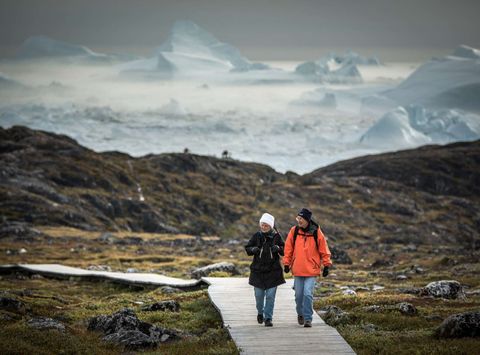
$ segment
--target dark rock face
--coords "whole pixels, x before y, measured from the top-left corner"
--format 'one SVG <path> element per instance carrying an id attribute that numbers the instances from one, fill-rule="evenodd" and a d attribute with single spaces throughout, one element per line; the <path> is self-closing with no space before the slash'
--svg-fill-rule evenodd
<path id="1" fill-rule="evenodd" d="M 121 345 L 130 350 L 154 347 L 163 342 L 178 339 L 179 335 L 175 331 L 162 328 L 156 326 L 139 320 L 133 310 L 127 309 L 123 309 L 109 316 L 105 315 L 94 317 L 89 320 L 88 329 L 95 331 L 101 331 L 105 334 L 104 341 L 111 342 Z"/>
<path id="2" fill-rule="evenodd" d="M 441 298 L 455 299 L 460 297 L 464 297 L 464 293 L 463 288 L 459 282 L 452 280 L 443 280 L 441 281 L 436 281 L 430 283 L 421 290 L 420 294 L 424 296 L 431 296 Z"/>
<path id="3" fill-rule="evenodd" d="M 436 336 L 443 338 L 450 338 L 473 337 L 480 337 L 480 311 L 473 311 L 459 314 L 452 315 L 443 321 L 436 331 Z"/>
<path id="4" fill-rule="evenodd" d="M 238 271 L 233 263 L 224 262 L 220 262 L 195 269 L 191 274 L 193 278 L 198 279 L 202 277 L 208 276 L 210 273 L 215 272 L 225 272 L 233 274 L 238 274 Z"/>
<path id="5" fill-rule="evenodd" d="M 159 302 L 149 305 L 143 306 L 142 309 L 144 311 L 166 311 L 179 312 L 180 310 L 180 305 L 177 301 L 173 300 L 169 300 L 165 301 Z"/>
<path id="6" fill-rule="evenodd" d="M 5 310 L 10 312 L 23 314 L 26 313 L 28 307 L 22 302 L 12 298 L 4 297 L 0 297 L 0 309 Z"/>
<path id="7" fill-rule="evenodd" d="M 53 329 L 63 333 L 65 332 L 65 325 L 60 322 L 51 318 L 42 317 L 39 317 L 35 318 L 29 319 L 27 323 L 30 327 L 43 330 L 46 329 Z"/>

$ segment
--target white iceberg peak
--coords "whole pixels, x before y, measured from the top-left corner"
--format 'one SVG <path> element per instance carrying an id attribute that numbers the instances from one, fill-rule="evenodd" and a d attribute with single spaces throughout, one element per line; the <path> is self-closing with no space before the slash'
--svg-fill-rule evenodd
<path id="1" fill-rule="evenodd" d="M 453 53 L 453 56 L 471 59 L 480 59 L 480 50 L 470 47 L 466 45 L 461 45 L 457 47 Z"/>
<path id="2" fill-rule="evenodd" d="M 146 60 L 134 62 L 124 67 L 125 71 L 158 71 L 164 74 L 195 74 L 199 75 L 208 74 L 214 72 L 222 72 L 227 73 L 231 71 L 239 72 L 244 71 L 270 69 L 267 65 L 260 63 L 253 63 L 243 56 L 238 49 L 229 44 L 221 42 L 210 33 L 191 21 L 176 21 L 173 26 L 167 39 L 155 52 L 155 59 Z"/>

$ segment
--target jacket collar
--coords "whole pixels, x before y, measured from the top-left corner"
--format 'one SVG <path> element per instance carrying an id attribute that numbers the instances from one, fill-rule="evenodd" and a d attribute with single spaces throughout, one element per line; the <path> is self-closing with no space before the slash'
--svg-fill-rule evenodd
<path id="1" fill-rule="evenodd" d="M 275 234 L 274 230 L 272 228 L 269 232 L 265 233 L 264 233 L 260 231 L 260 232 L 263 237 L 267 237 L 272 238 Z"/>
<path id="2" fill-rule="evenodd" d="M 309 223 L 306 228 L 299 228 L 303 233 L 308 234 L 314 234 L 318 226 L 314 223 L 310 222 Z"/>

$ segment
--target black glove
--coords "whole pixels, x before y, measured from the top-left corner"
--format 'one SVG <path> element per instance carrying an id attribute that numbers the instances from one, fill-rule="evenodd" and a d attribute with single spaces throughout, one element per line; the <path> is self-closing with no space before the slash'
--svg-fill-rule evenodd
<path id="1" fill-rule="evenodd" d="M 252 247 L 251 250 L 251 252 L 254 254 L 258 254 L 260 252 L 260 248 L 259 248 L 255 246 L 256 247 Z"/>
<path id="2" fill-rule="evenodd" d="M 284 271 L 285 273 L 289 273 L 290 271 L 290 267 L 287 265 L 284 266 Z"/>
<path id="3" fill-rule="evenodd" d="M 275 252 L 279 252 L 280 250 L 280 246 L 276 245 L 274 245 L 271 247 L 271 251 L 275 253 Z"/>
<path id="4" fill-rule="evenodd" d="M 327 266 L 326 265 L 323 269 L 323 271 L 322 276 L 325 277 L 329 274 L 329 267 Z"/>

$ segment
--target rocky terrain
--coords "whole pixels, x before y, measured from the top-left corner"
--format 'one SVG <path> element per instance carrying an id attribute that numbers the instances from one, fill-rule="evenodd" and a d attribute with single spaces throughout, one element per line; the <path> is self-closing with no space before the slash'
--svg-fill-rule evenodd
<path id="1" fill-rule="evenodd" d="M 338 163 L 302 176 L 293 173 L 281 174 L 264 165 L 190 154 L 160 154 L 136 158 L 117 152 L 97 153 L 81 146 L 68 137 L 21 127 L 0 130 L 0 210 L 2 217 L 1 237 L 8 236 L 14 228 L 11 222 L 21 222 L 23 226 L 67 226 L 85 230 L 97 230 L 218 235 L 223 238 L 242 239 L 254 231 L 258 217 L 265 209 L 275 215 L 281 231 L 286 232 L 294 220 L 297 210 L 308 205 L 331 240 L 340 243 L 439 243 L 478 248 L 480 224 L 480 142 L 425 147 L 415 150 L 364 157 Z"/>
<path id="2" fill-rule="evenodd" d="M 309 206 L 328 237 L 335 264 L 328 278 L 319 278 L 315 292 L 314 307 L 327 323 L 337 328 L 358 354 L 473 354 L 479 349 L 480 271 L 479 229 L 480 223 L 479 184 L 480 142 L 424 147 L 419 149 L 359 158 L 335 164 L 302 176 L 293 173 L 281 174 L 263 165 L 189 154 L 162 154 L 136 158 L 116 152 L 99 153 L 86 149 L 67 137 L 20 127 L 0 130 L 0 264 L 35 263 L 57 263 L 94 270 L 133 272 L 152 272 L 183 278 L 197 278 L 201 276 L 248 276 L 250 260 L 242 247 L 256 227 L 261 212 L 268 211 L 276 216 L 280 230 L 285 234 L 300 207 Z M 75 279 L 55 280 L 40 275 L 0 269 L 0 351 L 5 354 L 28 353 L 49 354 L 53 348 L 65 353 L 116 354 L 131 351 L 165 354 L 238 354 L 204 288 L 186 291 L 168 287 L 144 288 Z"/>

